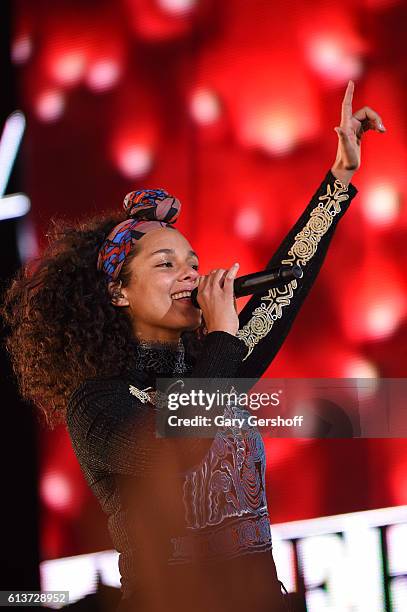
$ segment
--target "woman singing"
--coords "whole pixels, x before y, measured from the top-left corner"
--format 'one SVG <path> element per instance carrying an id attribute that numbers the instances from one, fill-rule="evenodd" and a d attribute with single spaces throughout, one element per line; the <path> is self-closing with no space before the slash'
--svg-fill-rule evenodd
<path id="1" fill-rule="evenodd" d="M 125 196 L 124 213 L 53 231 L 53 239 L 36 266 L 21 270 L 6 293 L 3 314 L 10 329 L 7 345 L 23 396 L 37 404 L 51 427 L 65 422 L 86 480 L 108 516 L 108 525 L 114 546 L 119 551 L 122 597 L 119 610 L 147 612 L 196 610 L 270 612 L 285 610 L 273 558 L 265 485 L 265 453 L 257 428 L 219 429 L 213 438 L 162 438 L 155 436 L 156 378 L 180 375 L 203 379 L 260 378 L 280 348 L 319 271 L 337 225 L 358 191 L 349 181 L 360 165 L 360 144 L 366 130 L 386 131 L 378 114 L 366 106 L 352 114 L 353 82 L 349 82 L 343 102 L 336 159 L 303 213 L 269 261 L 267 267 L 298 264 L 304 269 L 304 277 L 250 299 L 239 316 L 234 306 L 233 283 L 239 265 L 200 275 L 198 257 L 186 237 L 173 227 L 181 209 L 179 201 L 162 190 L 135 191 Z M 189 295 L 197 286 L 200 309 L 193 307 Z"/>

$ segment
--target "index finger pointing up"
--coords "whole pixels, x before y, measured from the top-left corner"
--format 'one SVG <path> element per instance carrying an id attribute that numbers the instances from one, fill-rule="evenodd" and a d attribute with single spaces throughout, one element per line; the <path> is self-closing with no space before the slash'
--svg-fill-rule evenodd
<path id="1" fill-rule="evenodd" d="M 345 126 L 352 118 L 352 104 L 354 88 L 354 82 L 350 80 L 348 83 L 343 100 L 342 104 L 341 117 L 341 126 Z"/>

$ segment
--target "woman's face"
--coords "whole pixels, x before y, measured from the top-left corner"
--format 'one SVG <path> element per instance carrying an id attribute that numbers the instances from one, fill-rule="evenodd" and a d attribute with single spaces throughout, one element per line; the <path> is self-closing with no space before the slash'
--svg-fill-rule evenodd
<path id="1" fill-rule="evenodd" d="M 181 332 L 198 328 L 201 322 L 201 310 L 194 307 L 189 298 L 175 299 L 174 294 L 184 291 L 190 291 L 198 285 L 198 258 L 185 237 L 175 229 L 160 228 L 146 233 L 137 245 L 138 252 L 130 262 L 131 279 L 129 285 L 120 289 L 123 296 L 116 304 L 128 307 L 136 337 L 147 340 L 175 341 L 179 339 Z"/>

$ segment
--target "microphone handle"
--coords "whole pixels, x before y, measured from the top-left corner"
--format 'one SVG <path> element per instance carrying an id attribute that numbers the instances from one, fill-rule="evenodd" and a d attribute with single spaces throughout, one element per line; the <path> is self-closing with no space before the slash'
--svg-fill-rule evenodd
<path id="1" fill-rule="evenodd" d="M 235 279 L 234 284 L 234 293 L 235 297 L 240 297 L 265 291 L 273 287 L 283 285 L 295 279 L 303 277 L 303 271 L 298 264 L 293 266 L 282 266 L 246 275 Z M 197 298 L 198 289 L 196 287 L 191 293 L 191 299 L 194 306 L 200 308 Z"/>

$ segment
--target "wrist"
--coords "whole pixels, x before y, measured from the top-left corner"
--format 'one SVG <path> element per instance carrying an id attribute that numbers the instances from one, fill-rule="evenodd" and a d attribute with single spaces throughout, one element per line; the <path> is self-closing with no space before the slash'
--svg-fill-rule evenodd
<path id="1" fill-rule="evenodd" d="M 335 162 L 331 168 L 331 171 L 334 176 L 344 184 L 348 186 L 354 174 L 355 170 L 349 170 L 345 169 L 343 165 L 339 162 Z"/>
<path id="2" fill-rule="evenodd" d="M 207 328 L 207 330 L 208 334 L 212 332 L 222 332 L 227 333 L 235 337 L 238 330 L 234 330 L 223 327 L 218 326 L 214 326 L 214 327 Z"/>

